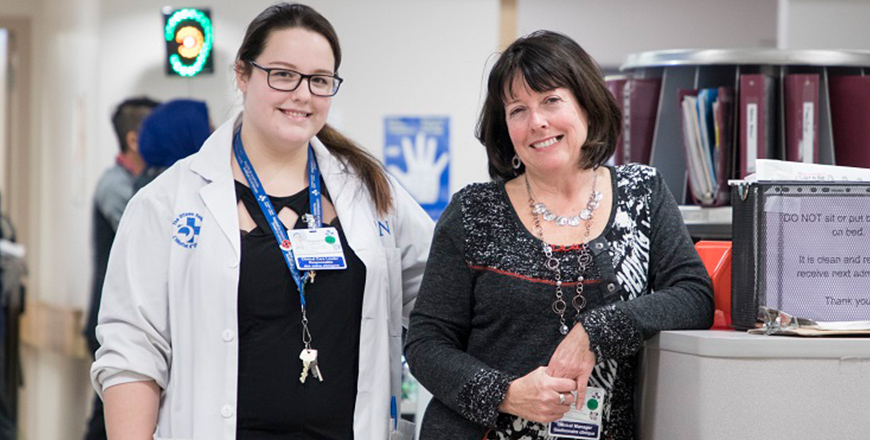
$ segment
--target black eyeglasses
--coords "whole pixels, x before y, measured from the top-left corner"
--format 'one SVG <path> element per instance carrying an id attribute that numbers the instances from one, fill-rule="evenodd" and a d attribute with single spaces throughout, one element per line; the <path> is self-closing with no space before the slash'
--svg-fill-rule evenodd
<path id="1" fill-rule="evenodd" d="M 257 68 L 267 73 L 267 83 L 271 88 L 281 91 L 293 91 L 297 89 L 301 83 L 303 79 L 308 79 L 308 87 L 310 92 L 314 95 L 324 97 L 330 97 L 335 95 L 338 91 L 343 79 L 337 76 L 318 74 L 304 74 L 293 70 L 278 68 L 266 68 L 249 59 L 248 63 Z"/>

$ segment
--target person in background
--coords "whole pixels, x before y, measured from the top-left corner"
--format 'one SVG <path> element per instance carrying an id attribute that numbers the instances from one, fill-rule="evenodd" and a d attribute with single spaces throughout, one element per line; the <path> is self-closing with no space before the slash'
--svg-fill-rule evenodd
<path id="1" fill-rule="evenodd" d="M 139 144 L 140 154 L 147 166 L 134 182 L 134 191 L 138 191 L 177 161 L 197 152 L 211 133 L 211 127 L 207 107 L 205 103 L 201 101 L 185 99 L 177 99 L 165 103 L 155 109 L 143 123 L 140 131 Z"/>
<path id="2" fill-rule="evenodd" d="M 243 96 L 243 110 L 218 128 L 197 153 L 177 162 L 133 197 L 121 222 L 109 264 L 97 334 L 102 344 L 91 370 L 92 383 L 105 401 L 107 428 L 112 440 L 157 438 L 219 440 L 330 439 L 388 439 L 392 402 L 401 398 L 401 332 L 419 288 L 434 226 L 431 219 L 369 153 L 326 123 L 333 97 L 339 92 L 341 52 L 336 32 L 325 18 L 307 5 L 281 3 L 268 7 L 249 24 L 235 60 L 236 82 Z M 318 253 L 302 255 L 291 241 L 296 230 L 311 238 L 302 248 L 327 249 L 334 256 L 319 269 L 294 264 L 297 257 L 318 265 Z"/>
<path id="3" fill-rule="evenodd" d="M 590 420 L 603 422 L 599 438 L 610 440 L 634 439 L 635 372 L 643 342 L 662 330 L 708 328 L 713 320 L 712 284 L 688 234 L 674 198 L 659 173 L 651 167 L 634 164 L 612 167 L 602 165 L 612 155 L 620 128 L 620 113 L 594 60 L 573 40 L 556 32 L 540 31 L 518 39 L 505 50 L 490 72 L 486 97 L 476 131 L 487 152 L 492 183 L 470 185 L 455 195 L 439 221 L 416 306 L 411 316 L 405 355 L 414 375 L 434 396 L 425 413 L 420 439 L 550 439 L 547 423 L 563 418 L 576 397 L 583 409 L 587 386 L 591 387 Z"/>
<path id="4" fill-rule="evenodd" d="M 89 310 L 84 332 L 90 353 L 94 356 L 99 346 L 95 333 L 103 284 L 110 252 L 122 214 L 134 191 L 134 181 L 143 171 L 145 164 L 139 153 L 139 131 L 141 123 L 159 103 L 147 97 L 138 97 L 125 100 L 118 105 L 111 119 L 114 130 L 118 140 L 120 151 L 115 159 L 115 164 L 106 170 L 98 181 L 94 195 L 93 214 L 93 243 L 94 269 Z M 95 395 L 92 414 L 88 424 L 85 439 L 90 440 L 106 439 L 102 400 Z"/>

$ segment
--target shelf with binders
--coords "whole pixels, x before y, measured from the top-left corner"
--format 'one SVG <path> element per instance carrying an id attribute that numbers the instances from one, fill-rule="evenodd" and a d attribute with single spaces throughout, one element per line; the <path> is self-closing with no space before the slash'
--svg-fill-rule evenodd
<path id="1" fill-rule="evenodd" d="M 684 205 L 683 216 L 695 238 L 730 238 L 730 222 L 719 215 L 730 202 L 727 180 L 741 178 L 753 172 L 755 158 L 764 158 L 865 167 L 870 168 L 870 75 L 870 51 L 746 49 L 718 50 L 674 50 L 647 52 L 630 55 L 620 69 L 624 75 L 618 78 L 608 78 L 608 84 L 623 109 L 624 130 L 615 155 L 617 163 L 638 162 L 650 164 L 659 170 L 677 200 Z"/>

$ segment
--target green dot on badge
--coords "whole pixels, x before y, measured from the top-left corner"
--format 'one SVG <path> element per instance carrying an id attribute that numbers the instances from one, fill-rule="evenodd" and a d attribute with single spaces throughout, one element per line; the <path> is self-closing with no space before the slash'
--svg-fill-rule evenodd
<path id="1" fill-rule="evenodd" d="M 587 402 L 587 406 L 589 410 L 593 410 L 593 411 L 597 409 L 599 405 L 599 402 L 595 399 L 589 399 Z"/>
<path id="2" fill-rule="evenodd" d="M 326 243 L 330 244 L 334 244 L 336 241 L 335 237 L 331 236 L 326 236 L 325 239 Z"/>

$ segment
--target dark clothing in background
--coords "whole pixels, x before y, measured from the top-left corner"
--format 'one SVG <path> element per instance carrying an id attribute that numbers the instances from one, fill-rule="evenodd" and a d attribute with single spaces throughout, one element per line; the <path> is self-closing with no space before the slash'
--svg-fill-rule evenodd
<path id="1" fill-rule="evenodd" d="M 134 174 L 123 166 L 120 157 L 116 164 L 107 170 L 98 181 L 94 197 L 93 216 L 94 264 L 92 283 L 93 284 L 88 316 L 84 332 L 90 352 L 94 356 L 99 346 L 95 333 L 104 280 L 107 268 L 109 256 L 117 228 L 124 210 L 133 193 Z M 85 440 L 103 440 L 107 438 L 104 421 L 102 400 L 95 395 L 91 419 L 89 419 Z"/>
<path id="2" fill-rule="evenodd" d="M 89 348 L 93 354 L 98 347 L 95 332 L 103 283 L 107 267 L 109 255 L 119 222 L 127 203 L 133 195 L 133 185 L 135 177 L 131 172 L 120 164 L 116 163 L 103 174 L 98 182 L 94 197 L 93 216 L 94 262 L 93 284 L 90 307 L 85 332 Z"/>
<path id="3" fill-rule="evenodd" d="M 152 181 L 164 171 L 168 168 L 165 167 L 148 167 L 135 179 L 134 184 L 134 193 L 138 191 Z"/>

